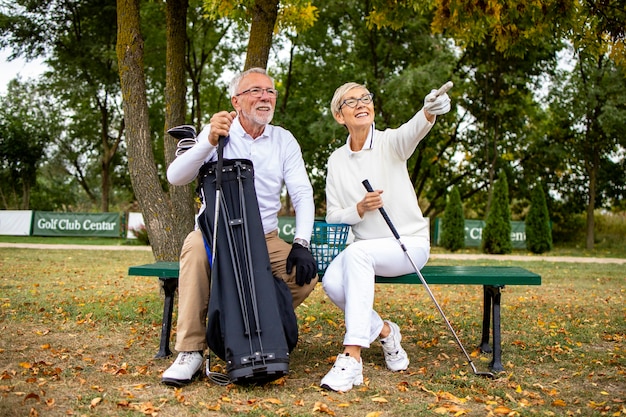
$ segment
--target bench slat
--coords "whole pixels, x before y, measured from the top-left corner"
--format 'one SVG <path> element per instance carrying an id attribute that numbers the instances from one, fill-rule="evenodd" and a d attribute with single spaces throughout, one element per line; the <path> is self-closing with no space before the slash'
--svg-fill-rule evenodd
<path id="1" fill-rule="evenodd" d="M 488 285 L 494 286 L 515 285 L 541 285 L 541 276 L 520 267 L 500 266 L 430 266 L 426 265 L 421 271 L 427 283 L 432 284 Z M 412 273 L 396 277 L 386 277 L 376 276 L 376 283 L 399 284 L 417 284 L 421 283 L 416 273 Z"/>
<path id="2" fill-rule="evenodd" d="M 489 285 L 494 286 L 515 285 L 541 285 L 541 276 L 520 267 L 504 266 L 431 266 L 426 265 L 421 271 L 428 284 Z M 179 262 L 157 262 L 155 263 L 129 267 L 129 276 L 153 276 L 161 278 L 179 278 Z M 397 284 L 417 284 L 422 283 L 415 273 L 394 277 L 376 277 L 376 283 Z"/>
<path id="3" fill-rule="evenodd" d="M 127 273 L 131 276 L 152 276 L 160 278 L 179 278 L 179 262 L 172 262 L 158 261 L 160 262 L 129 267 L 129 272 Z"/>

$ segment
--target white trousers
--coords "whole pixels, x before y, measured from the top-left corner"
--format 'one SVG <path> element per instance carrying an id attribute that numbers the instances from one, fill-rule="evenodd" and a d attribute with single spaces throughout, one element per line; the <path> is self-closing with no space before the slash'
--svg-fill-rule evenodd
<path id="1" fill-rule="evenodd" d="M 327 268 L 322 280 L 323 287 L 330 300 L 344 312 L 346 331 L 344 339 L 344 345 L 357 345 L 367 349 L 377 338 L 382 330 L 384 323 L 380 316 L 373 308 L 376 275 L 392 277 L 415 272 L 407 256 L 395 238 L 384 238 L 357 241 L 351 244 L 336 257 Z M 405 236 L 400 239 L 407 249 L 408 253 L 415 264 L 420 270 L 428 260 L 431 245 L 427 239 L 423 238 Z"/>

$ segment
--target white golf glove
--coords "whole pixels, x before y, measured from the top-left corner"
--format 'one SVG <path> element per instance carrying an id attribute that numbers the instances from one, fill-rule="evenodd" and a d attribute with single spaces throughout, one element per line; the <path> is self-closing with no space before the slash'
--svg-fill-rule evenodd
<path id="1" fill-rule="evenodd" d="M 436 115 L 441 115 L 445 114 L 450 111 L 451 108 L 449 96 L 445 92 L 437 97 L 438 90 L 433 89 L 424 99 L 424 109 L 431 114 Z"/>

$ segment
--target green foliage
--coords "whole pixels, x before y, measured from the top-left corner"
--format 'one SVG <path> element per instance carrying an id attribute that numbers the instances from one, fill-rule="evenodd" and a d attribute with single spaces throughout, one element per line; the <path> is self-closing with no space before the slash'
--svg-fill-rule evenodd
<path id="1" fill-rule="evenodd" d="M 441 233 L 441 246 L 453 252 L 464 247 L 465 237 L 465 230 L 463 210 L 460 194 L 456 186 L 451 189 L 443 218 L 443 229 Z"/>
<path id="2" fill-rule="evenodd" d="M 37 182 L 37 174 L 41 163 L 44 158 L 46 146 L 50 143 L 55 127 L 49 104 L 46 98 L 46 92 L 42 92 L 36 85 L 13 80 L 9 83 L 7 95 L 0 97 L 0 197 L 1 207 L 5 209 L 30 209 L 30 195 Z"/>
<path id="3" fill-rule="evenodd" d="M 314 6 L 310 0 L 283 0 L 278 2 L 278 19 L 276 23 L 278 29 L 284 30 L 288 29 L 296 31 L 303 31 L 313 26 L 317 20 L 318 16 L 318 8 Z M 203 7 L 208 18 L 216 20 L 225 17 L 227 17 L 236 21 L 243 26 L 254 18 L 254 13 L 259 4 L 259 0 L 239 0 L 233 1 L 211 0 L 203 0 Z"/>
<path id="4" fill-rule="evenodd" d="M 139 227 L 131 230 L 137 239 L 137 241 L 143 245 L 150 245 L 150 243 L 148 233 L 146 228 L 143 224 Z"/>
<path id="5" fill-rule="evenodd" d="M 275 76 L 280 93 L 274 121 L 292 131 L 301 144 L 314 189 L 318 214 L 324 214 L 325 164 L 330 153 L 345 142 L 346 132 L 327 111 L 335 87 L 350 80 L 364 83 L 375 93 L 376 127 L 396 128 L 420 109 L 424 95 L 450 78 L 456 85 L 449 93 L 454 110 L 441 117 L 407 164 L 423 213 L 432 218 L 444 209 L 446 192 L 457 184 L 468 216 L 485 218 L 489 190 L 499 169 L 506 169 L 512 206 L 529 199 L 532 182 L 541 177 L 553 226 L 553 241 L 577 241 L 584 226 L 578 215 L 592 201 L 596 207 L 624 209 L 626 190 L 624 109 L 626 82 L 623 65 L 623 8 L 616 7 L 618 1 L 578 3 L 548 0 L 541 3 L 495 0 L 485 5 L 471 2 L 354 0 L 335 2 L 280 0 L 277 30 L 273 37 L 269 71 Z M 10 48 L 13 56 L 44 59 L 53 71 L 44 76 L 52 105 L 65 110 L 64 116 L 38 126 L 54 127 L 46 160 L 33 165 L 37 182 L 30 189 L 30 207 L 49 209 L 76 208 L 93 211 L 103 193 L 102 162 L 110 157 L 111 206 L 120 207 L 134 199 L 127 168 L 126 149 L 130 125 L 123 126 L 114 46 L 117 27 L 113 0 L 89 0 L 74 2 L 18 0 L 6 3 L 0 14 L 0 45 Z M 230 73 L 242 69 L 254 0 L 221 1 L 193 0 L 189 2 L 187 60 L 178 66 L 188 73 L 188 122 L 200 128 L 214 112 L 231 108 L 224 87 Z M 142 33 L 152 146 L 162 186 L 166 187 L 163 131 L 165 102 L 165 2 L 141 2 Z M 13 208 L 24 194 L 18 182 L 4 169 L 0 174 L 0 187 Z M 556 72 L 556 54 L 569 37 L 574 68 Z M 596 198 L 589 196 L 591 180 L 595 181 Z M 116 156 L 109 156 L 121 136 Z M 35 98 L 22 100 L 33 107 Z"/>
<path id="6" fill-rule="evenodd" d="M 508 184 L 506 175 L 502 171 L 494 185 L 493 197 L 484 229 L 482 235 L 482 246 L 483 252 L 493 254 L 506 254 L 512 252 L 511 231 L 511 217 L 508 192 Z"/>
<path id="7" fill-rule="evenodd" d="M 527 249 L 534 253 L 540 254 L 552 250 L 552 235 L 549 214 L 542 185 L 539 182 L 532 191 L 532 196 L 531 203 L 528 214 L 525 221 L 526 239 L 526 243 Z"/>
<path id="8" fill-rule="evenodd" d="M 568 26 L 561 23 L 565 20 L 572 20 L 576 18 L 576 2 L 569 0 L 546 0 L 539 2 L 524 0 L 492 1 L 486 3 L 482 2 L 453 2 L 436 0 L 437 6 L 433 26 L 434 31 L 440 33 L 447 31 L 456 41 L 461 46 L 470 48 L 482 44 L 492 44 L 496 56 L 502 54 L 507 57 L 515 57 L 524 59 L 537 47 L 537 43 L 549 39 L 559 39 L 558 35 L 562 35 Z"/>

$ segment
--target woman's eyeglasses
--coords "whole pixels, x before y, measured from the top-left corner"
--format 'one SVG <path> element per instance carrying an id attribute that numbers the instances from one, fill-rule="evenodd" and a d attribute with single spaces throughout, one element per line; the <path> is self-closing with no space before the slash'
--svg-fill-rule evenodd
<path id="1" fill-rule="evenodd" d="M 373 93 L 370 93 L 365 95 L 360 98 L 350 98 L 343 101 L 339 107 L 339 111 L 345 105 L 351 108 L 355 108 L 357 105 L 359 101 L 366 105 L 371 103 L 373 100 Z"/>
<path id="2" fill-rule="evenodd" d="M 270 88 L 251 88 L 249 89 L 235 95 L 238 96 L 245 94 L 250 94 L 250 96 L 257 98 L 259 98 L 263 96 L 263 92 L 266 92 L 269 97 L 271 98 L 275 98 L 278 96 L 278 92 L 276 89 Z"/>

